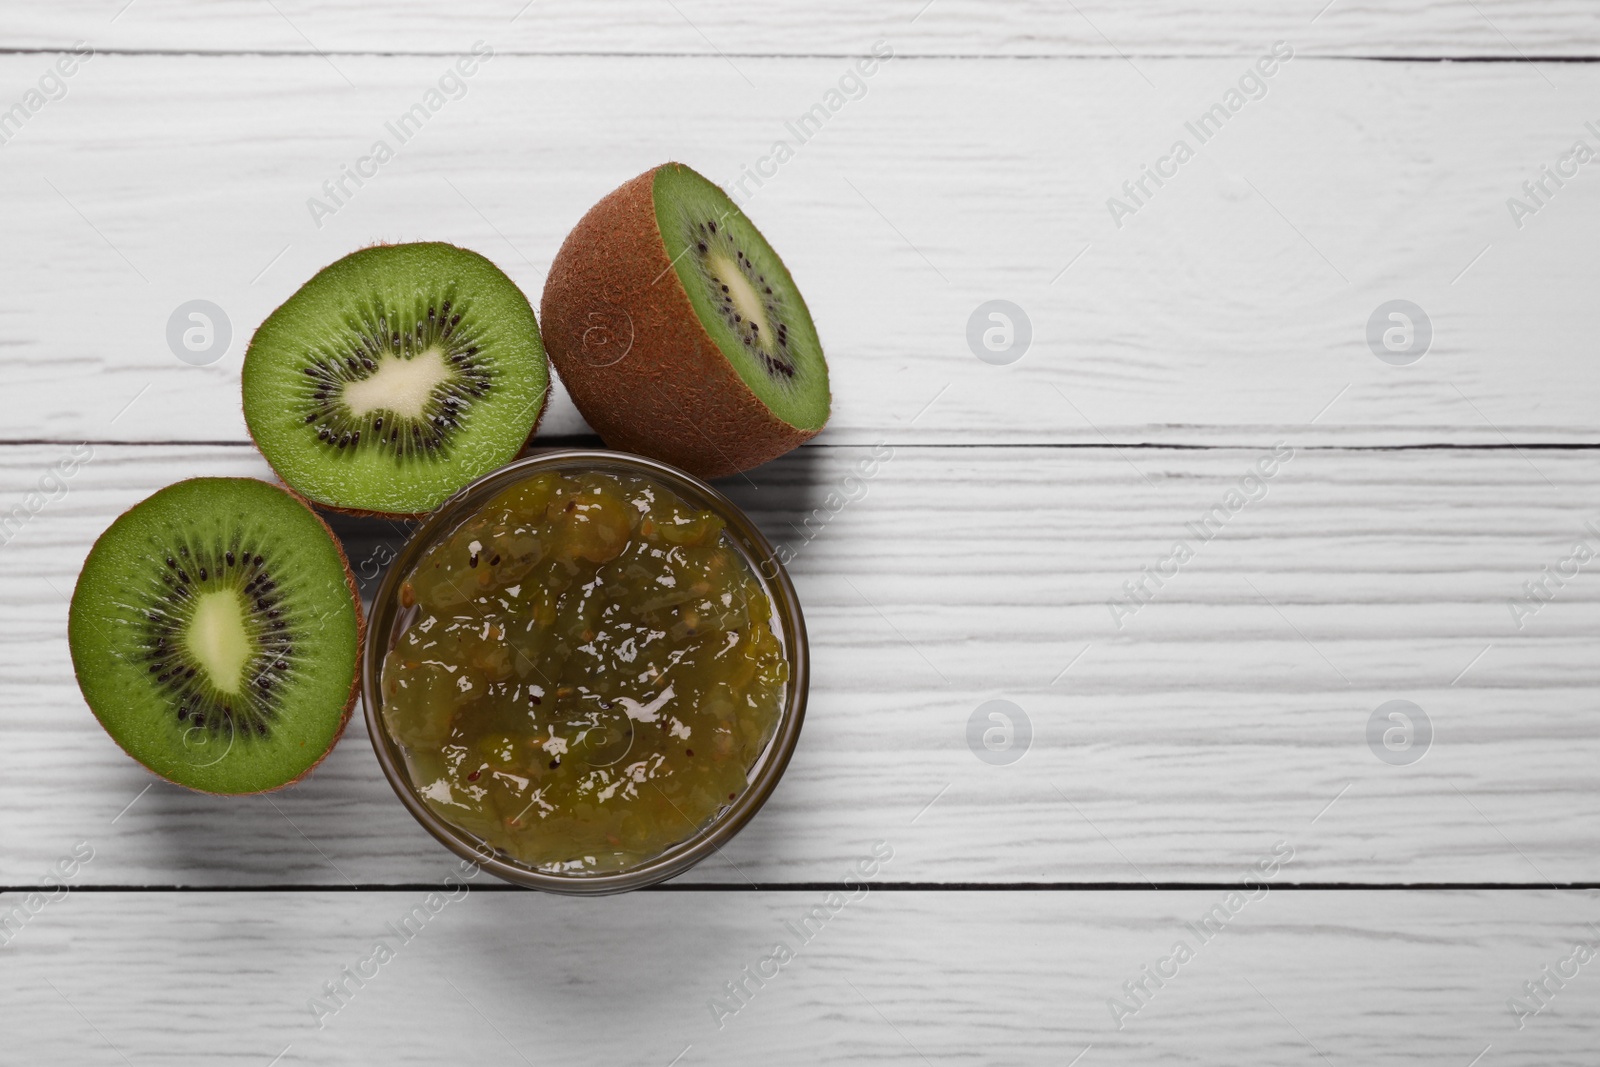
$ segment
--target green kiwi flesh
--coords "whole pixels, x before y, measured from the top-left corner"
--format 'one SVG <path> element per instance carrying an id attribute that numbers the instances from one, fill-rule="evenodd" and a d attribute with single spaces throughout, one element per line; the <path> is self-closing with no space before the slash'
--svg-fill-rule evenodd
<path id="1" fill-rule="evenodd" d="M 687 166 L 665 166 L 656 171 L 652 190 L 658 226 L 667 254 L 701 324 L 746 385 L 781 421 L 806 433 L 818 431 L 828 419 L 830 398 L 827 364 L 811 316 L 787 268 L 756 227 L 720 188 Z"/>
<path id="2" fill-rule="evenodd" d="M 118 518 L 94 543 L 78 580 L 69 616 L 69 645 L 79 685 L 90 708 L 113 739 L 135 759 L 168 781 L 204 792 L 241 795 L 272 790 L 300 779 L 326 755 L 343 731 L 354 698 L 361 631 L 359 607 L 344 553 L 322 521 L 298 498 L 278 487 L 253 479 L 203 478 L 180 482 L 154 494 Z"/>
<path id="3" fill-rule="evenodd" d="M 268 317 L 252 338 L 241 373 L 244 413 L 251 435 L 283 481 L 312 501 L 343 510 L 413 516 L 430 511 L 464 485 L 515 458 L 532 434 L 548 397 L 549 369 L 534 312 L 520 289 L 490 261 L 476 253 L 440 242 L 375 246 L 351 254 L 322 270 Z"/>

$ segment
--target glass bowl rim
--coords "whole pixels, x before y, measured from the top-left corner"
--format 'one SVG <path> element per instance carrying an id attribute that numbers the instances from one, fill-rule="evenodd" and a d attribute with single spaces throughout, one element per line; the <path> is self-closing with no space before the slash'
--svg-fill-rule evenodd
<path id="1" fill-rule="evenodd" d="M 558 893 L 596 895 L 639 889 L 679 875 L 717 851 L 749 822 L 775 789 L 793 754 L 805 715 L 809 683 L 809 648 L 803 615 L 792 582 L 769 541 L 739 507 L 711 485 L 669 464 L 630 453 L 594 448 L 554 448 L 522 457 L 469 483 L 423 519 L 394 558 L 374 594 L 368 615 L 362 658 L 362 691 L 365 724 L 383 774 L 405 807 L 430 835 L 458 857 L 510 883 Z M 453 826 L 422 802 L 411 782 L 397 747 L 380 718 L 382 665 L 397 609 L 399 584 L 423 555 L 495 493 L 541 469 L 558 469 L 573 466 L 618 468 L 662 481 L 675 491 L 699 499 L 726 520 L 728 529 L 751 559 L 781 621 L 790 676 L 779 724 L 747 788 L 708 826 L 639 866 L 618 873 L 568 874 L 538 870 L 503 857 L 470 834 Z"/>

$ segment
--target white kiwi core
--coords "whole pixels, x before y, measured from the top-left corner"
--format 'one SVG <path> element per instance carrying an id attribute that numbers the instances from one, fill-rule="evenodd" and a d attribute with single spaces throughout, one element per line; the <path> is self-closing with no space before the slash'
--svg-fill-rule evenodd
<path id="1" fill-rule="evenodd" d="M 441 350 L 436 347 L 431 347 L 408 359 L 387 355 L 381 357 L 376 371 L 364 379 L 348 382 L 343 391 L 344 402 L 355 416 L 360 417 L 377 410 L 386 410 L 408 418 L 420 418 L 436 387 L 450 379 L 452 373 Z"/>
<path id="2" fill-rule="evenodd" d="M 244 605 L 237 591 L 230 588 L 202 593 L 189 621 L 185 637 L 189 652 L 204 669 L 212 683 L 219 691 L 232 695 L 240 693 L 243 683 L 243 669 L 253 652 L 253 646 L 244 626 Z"/>
<path id="3" fill-rule="evenodd" d="M 740 268 L 725 256 L 714 252 L 707 257 L 707 263 L 715 277 L 727 286 L 736 312 L 758 327 L 761 338 L 770 343 L 775 337 L 768 320 L 763 301 Z"/>

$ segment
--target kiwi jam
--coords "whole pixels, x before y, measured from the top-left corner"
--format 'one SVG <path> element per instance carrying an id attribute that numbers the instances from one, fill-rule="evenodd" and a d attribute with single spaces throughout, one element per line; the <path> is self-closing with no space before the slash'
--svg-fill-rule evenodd
<path id="1" fill-rule="evenodd" d="M 410 779 L 424 802 L 447 821 L 529 866 L 563 872 L 622 871 L 659 855 L 703 828 L 741 793 L 779 723 L 789 671 L 767 592 L 715 513 L 694 509 L 653 478 L 592 472 L 544 472 L 503 491 L 424 556 L 399 587 L 403 630 L 385 659 L 382 674 L 382 720 L 404 751 Z"/>

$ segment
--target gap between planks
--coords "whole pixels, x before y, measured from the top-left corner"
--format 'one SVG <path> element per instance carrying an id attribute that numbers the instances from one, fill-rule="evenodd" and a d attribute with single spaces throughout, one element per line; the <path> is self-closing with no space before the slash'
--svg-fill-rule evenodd
<path id="1" fill-rule="evenodd" d="M 136 57 L 395 58 L 430 58 L 466 55 L 465 51 L 357 50 L 180 49 L 96 48 L 94 54 Z M 871 58 L 870 51 L 811 52 L 807 53 L 547 50 L 496 50 L 495 56 L 546 58 L 645 59 L 672 59 L 825 60 Z M 895 53 L 895 60 L 920 61 L 1105 61 L 1122 62 L 1128 59 L 1183 60 L 1252 59 L 1256 53 L 1125 52 L 1117 54 L 1091 53 Z M 1600 62 L 1600 55 L 1517 54 L 1433 55 L 1331 54 L 1297 53 L 1295 58 L 1322 61 L 1408 63 L 1556 63 L 1579 64 Z M 40 47 L 0 47 L 0 55 L 68 55 L 71 49 Z"/>

